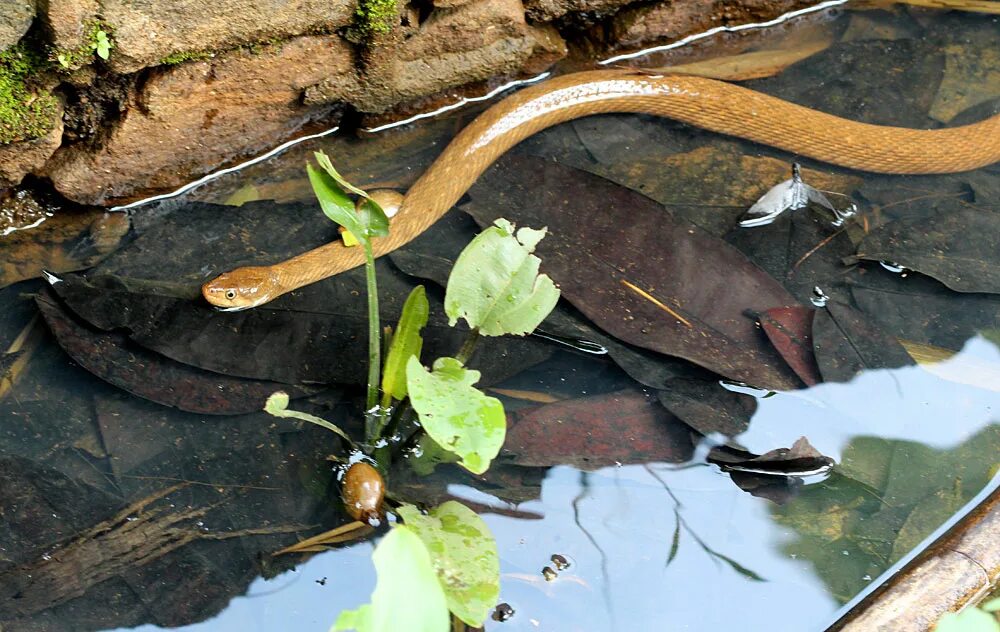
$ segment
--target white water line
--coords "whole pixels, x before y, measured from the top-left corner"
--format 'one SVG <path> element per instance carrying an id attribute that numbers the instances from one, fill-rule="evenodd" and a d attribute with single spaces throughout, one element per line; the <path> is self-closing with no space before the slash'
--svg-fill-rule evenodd
<path id="1" fill-rule="evenodd" d="M 172 192 L 154 196 L 124 205 L 113 207 L 109 211 L 126 211 L 135 207 L 181 195 L 206 183 L 227 174 L 239 171 L 245 168 L 266 160 L 297 144 L 329 135 L 339 130 L 339 125 L 315 134 L 303 136 L 286 142 L 261 155 L 234 166 L 210 173 L 195 181 L 189 183 Z"/>
<path id="2" fill-rule="evenodd" d="M 704 32 L 688 36 L 674 42 L 608 58 L 597 62 L 601 66 L 624 60 L 632 59 L 653 53 L 678 48 L 699 40 L 724 32 L 734 32 L 775 26 L 798 17 L 844 4 L 849 0 L 827 0 L 813 6 L 785 13 L 769 21 L 731 26 L 719 26 Z M 113 207 L 109 211 L 124 211 L 150 203 L 179 196 L 220 177 L 243 169 L 271 158 L 287 149 L 300 143 L 330 135 L 339 130 L 339 125 L 322 132 L 297 138 L 286 142 L 261 155 L 234 166 L 210 173 L 171 192 L 146 198 L 124 205 Z M 429 112 L 421 113 L 399 121 L 364 129 L 365 132 L 376 133 L 409 124 L 418 120 L 435 117 L 473 103 L 489 100 L 501 93 L 516 87 L 532 84 L 547 78 L 551 73 L 545 72 L 527 79 L 510 81 L 480 96 L 472 97 L 464 97 L 455 102 Z"/>
<path id="3" fill-rule="evenodd" d="M 816 5 L 786 13 L 771 20 L 758 23 L 749 23 L 732 26 L 723 26 L 715 27 L 704 32 L 691 35 L 668 44 L 653 47 L 633 52 L 618 55 L 599 61 L 598 64 L 605 65 L 625 60 L 632 59 L 654 53 L 678 48 L 699 40 L 707 38 L 723 32 L 736 32 L 775 26 L 797 17 L 820 11 L 847 3 L 848 0 L 827 0 Z"/>

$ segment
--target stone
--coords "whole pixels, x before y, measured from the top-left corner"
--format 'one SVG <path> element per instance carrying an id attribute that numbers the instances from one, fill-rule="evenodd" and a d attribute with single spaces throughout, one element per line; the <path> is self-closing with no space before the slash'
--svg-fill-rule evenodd
<path id="1" fill-rule="evenodd" d="M 53 44 L 59 51 L 82 50 L 86 45 L 85 29 L 87 25 L 92 24 L 100 10 L 97 0 L 38 0 L 38 13 L 45 25 Z"/>
<path id="2" fill-rule="evenodd" d="M 35 15 L 35 5 L 34 0 L 6 0 L 0 3 L 0 52 L 18 42 L 27 31 Z"/>
<path id="3" fill-rule="evenodd" d="M 587 13 L 598 19 L 614 13 L 626 5 L 636 0 L 526 0 L 525 6 L 528 17 L 534 21 L 545 22 L 561 17 L 569 13 Z"/>
<path id="4" fill-rule="evenodd" d="M 43 136 L 37 139 L 14 142 L 9 144 L 0 144 L 0 190 L 18 185 L 26 174 L 32 173 L 41 168 L 60 146 L 63 130 L 62 108 L 60 104 L 54 119 L 55 123 L 51 130 Z"/>
<path id="5" fill-rule="evenodd" d="M 362 91 L 351 102 L 360 112 L 380 113 L 402 103 L 437 93 L 460 85 L 525 71 L 538 71 L 566 55 L 566 44 L 551 26 L 535 26 L 527 24 L 521 0 L 481 0 L 451 8 L 438 8 L 407 37 L 398 43 L 374 52 L 366 69 Z M 307 90 L 307 103 L 326 103 L 337 98 L 337 90 L 330 91 L 325 81 Z"/>
<path id="6" fill-rule="evenodd" d="M 41 12 L 60 50 L 80 50 L 86 47 L 88 33 L 97 23 L 110 34 L 113 44 L 109 61 L 112 70 L 119 73 L 129 73 L 173 59 L 183 59 L 196 53 L 219 52 L 250 44 L 274 42 L 307 33 L 328 32 L 351 24 L 357 0 L 285 0 L 281 2 L 250 2 L 244 0 L 99 0 L 42 0 Z"/>
<path id="7" fill-rule="evenodd" d="M 814 4 L 808 0 L 744 0 L 736 4 L 728 0 L 692 0 L 684 3 L 669 2 L 625 9 L 614 17 L 611 28 L 612 40 L 622 47 L 636 46 L 655 40 L 679 38 L 716 27 L 766 21 L 793 10 Z"/>
<path id="8" fill-rule="evenodd" d="M 332 101 L 344 101 L 358 90 L 352 48 L 336 35 L 298 37 L 255 54 L 240 49 L 211 60 L 181 64 L 153 72 L 121 116 L 96 143 L 78 143 L 60 149 L 43 170 L 63 196 L 88 205 L 132 198 L 152 190 L 169 190 L 233 160 L 266 150 L 286 140 L 308 122 L 329 117 L 334 106 L 302 104 L 303 88 L 326 78 Z"/>

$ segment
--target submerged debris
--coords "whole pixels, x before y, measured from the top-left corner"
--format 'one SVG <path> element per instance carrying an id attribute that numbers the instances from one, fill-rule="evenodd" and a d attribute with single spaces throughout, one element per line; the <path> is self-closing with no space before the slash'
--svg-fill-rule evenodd
<path id="1" fill-rule="evenodd" d="M 707 457 L 708 461 L 718 465 L 724 470 L 775 476 L 800 477 L 822 474 L 830 470 L 835 463 L 833 459 L 823 455 L 812 446 L 805 437 L 800 437 L 791 448 L 779 448 L 760 455 L 756 455 L 744 449 L 726 445 L 713 447 Z"/>
<path id="2" fill-rule="evenodd" d="M 832 226 L 840 226 L 847 219 L 853 216 L 858 210 L 853 202 L 843 210 L 837 208 L 827 197 L 825 193 L 805 183 L 801 176 L 801 166 L 797 163 L 792 164 L 792 178 L 773 187 L 762 196 L 748 211 L 739 223 L 740 227 L 747 228 L 768 225 L 785 211 L 802 209 L 813 203 L 831 212 L 834 217 Z"/>

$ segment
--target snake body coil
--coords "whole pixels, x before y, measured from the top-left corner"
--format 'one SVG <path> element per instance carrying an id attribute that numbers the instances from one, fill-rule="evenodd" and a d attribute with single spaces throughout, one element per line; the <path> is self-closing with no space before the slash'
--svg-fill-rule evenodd
<path id="1" fill-rule="evenodd" d="M 448 211 L 494 161 L 513 146 L 538 131 L 569 120 L 602 113 L 639 113 L 663 116 L 704 129 L 749 140 L 836 165 L 871 172 L 898 174 L 952 173 L 971 170 L 1000 161 L 1000 115 L 963 127 L 923 130 L 865 124 L 830 115 L 731 84 L 704 78 L 685 76 L 652 76 L 628 70 L 598 70 L 561 76 L 515 93 L 486 111 L 462 131 L 402 198 L 398 214 L 393 218 L 390 235 L 373 241 L 376 257 L 391 252 L 418 236 Z M 361 248 L 347 248 L 338 240 L 273 266 L 237 268 L 203 285 L 203 294 L 210 303 L 225 309 L 244 309 L 262 304 L 284 293 L 365 263 Z"/>

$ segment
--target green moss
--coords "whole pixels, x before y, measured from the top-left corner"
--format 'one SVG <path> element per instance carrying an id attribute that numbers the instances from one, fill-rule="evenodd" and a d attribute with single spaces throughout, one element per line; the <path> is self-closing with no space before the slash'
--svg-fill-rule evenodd
<path id="1" fill-rule="evenodd" d="M 360 0 L 356 12 L 356 26 L 363 35 L 369 37 L 388 34 L 395 27 L 397 15 L 397 5 L 396 0 Z"/>
<path id="2" fill-rule="evenodd" d="M 0 53 L 0 143 L 5 144 L 15 141 L 38 138 L 44 135 L 52 129 L 58 109 L 57 99 L 49 92 L 38 92 L 30 84 L 36 76 L 47 69 L 47 63 L 43 56 L 23 45 L 19 44 Z"/>
<path id="3" fill-rule="evenodd" d="M 214 57 L 214 53 L 207 51 L 182 51 L 173 53 L 160 60 L 160 65 L 174 65 L 192 61 L 203 61 Z"/>

